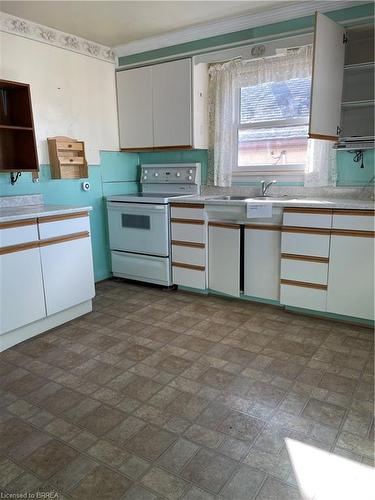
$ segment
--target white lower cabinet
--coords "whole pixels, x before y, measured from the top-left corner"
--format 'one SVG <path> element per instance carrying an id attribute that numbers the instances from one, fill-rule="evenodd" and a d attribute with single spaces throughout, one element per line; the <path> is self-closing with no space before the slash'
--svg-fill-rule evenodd
<path id="1" fill-rule="evenodd" d="M 281 235 L 280 226 L 259 224 L 250 224 L 245 226 L 244 257 L 244 295 L 265 299 L 279 300 L 280 292 L 280 255 Z"/>
<path id="2" fill-rule="evenodd" d="M 280 289 L 280 303 L 289 306 L 320 311 L 326 311 L 326 305 L 327 293 L 325 289 L 314 288 L 307 286 L 302 286 L 298 284 L 290 284 L 282 283 Z"/>
<path id="3" fill-rule="evenodd" d="M 180 203 L 171 205 L 171 231 L 172 239 L 171 244 L 172 266 L 172 275 L 173 283 L 177 285 L 195 289 L 206 290 L 206 279 L 207 229 L 203 204 L 195 203 Z"/>
<path id="4" fill-rule="evenodd" d="M 343 234 L 336 234 L 333 229 L 331 239 L 330 260 L 328 282 L 327 311 L 334 313 L 366 319 L 374 319 L 374 240 L 373 236 L 365 237 L 360 235 L 350 236 Z"/>
<path id="5" fill-rule="evenodd" d="M 209 289 L 229 295 L 239 297 L 240 293 L 240 224 L 216 222 L 209 222 L 209 228 L 208 277 Z"/>
<path id="6" fill-rule="evenodd" d="M 87 235 L 65 241 L 59 240 L 55 242 L 46 244 L 41 243 L 41 256 L 43 276 L 45 292 L 47 315 L 51 315 L 80 303 L 91 299 L 95 294 L 93 270 L 91 244 L 89 233 Z"/>
<path id="7" fill-rule="evenodd" d="M 186 268 L 184 264 L 174 263 L 173 266 L 173 280 L 174 284 L 191 288 L 199 289 L 204 290 L 206 287 L 206 274 L 204 268 L 198 268 L 194 269 L 193 265 L 187 265 Z"/>
<path id="8" fill-rule="evenodd" d="M 0 255 L 0 334 L 13 330 L 27 324 L 38 320 L 46 316 L 41 266 L 39 248 L 35 247 L 21 251 L 16 251 Z"/>

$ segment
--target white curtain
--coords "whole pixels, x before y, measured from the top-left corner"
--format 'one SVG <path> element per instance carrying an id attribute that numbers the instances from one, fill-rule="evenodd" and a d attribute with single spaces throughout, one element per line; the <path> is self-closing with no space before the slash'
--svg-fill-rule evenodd
<path id="1" fill-rule="evenodd" d="M 243 61 L 238 59 L 221 64 L 210 65 L 209 74 L 209 90 L 208 94 L 209 120 L 208 182 L 216 186 L 227 187 L 231 185 L 232 169 L 238 159 L 235 159 L 237 135 L 238 93 L 239 87 L 298 78 L 311 77 L 312 63 L 312 46 L 306 46 L 285 55 L 279 55 L 266 58 Z M 328 149 L 323 147 L 309 147 L 310 157 L 309 169 L 315 168 L 316 163 L 315 158 L 319 161 L 319 168 L 322 172 L 318 179 L 324 179 L 323 171 L 327 161 L 321 161 Z M 317 181 L 311 170 L 305 175 L 310 185 Z"/>
<path id="2" fill-rule="evenodd" d="M 309 187 L 315 187 L 336 186 L 336 151 L 333 147 L 335 143 L 327 140 L 309 139 L 308 142 L 307 156 L 304 180 L 304 186 Z"/>

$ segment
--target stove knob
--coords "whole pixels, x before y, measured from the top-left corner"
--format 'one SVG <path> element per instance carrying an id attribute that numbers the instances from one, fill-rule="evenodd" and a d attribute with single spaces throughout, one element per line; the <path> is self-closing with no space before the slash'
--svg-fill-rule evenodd
<path id="1" fill-rule="evenodd" d="M 147 174 L 149 172 L 146 170 L 144 170 L 144 174 Z"/>
<path id="2" fill-rule="evenodd" d="M 147 179 L 147 175 L 144 175 L 143 178 L 145 181 Z"/>
<path id="3" fill-rule="evenodd" d="M 157 177 L 160 175 L 156 172 L 155 174 L 154 172 L 154 176 Z"/>
<path id="4" fill-rule="evenodd" d="M 193 173 L 193 170 L 191 169 L 189 169 L 188 173 L 191 174 Z"/>
<path id="5" fill-rule="evenodd" d="M 176 174 L 177 177 L 180 177 L 181 174 L 178 172 Z"/>
<path id="6" fill-rule="evenodd" d="M 190 174 L 188 177 L 188 180 L 192 180 L 192 176 Z"/>

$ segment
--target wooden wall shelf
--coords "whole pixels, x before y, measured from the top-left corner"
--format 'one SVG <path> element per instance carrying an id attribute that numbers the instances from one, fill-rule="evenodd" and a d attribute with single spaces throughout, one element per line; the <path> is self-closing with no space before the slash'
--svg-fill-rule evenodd
<path id="1" fill-rule="evenodd" d="M 37 172 L 39 168 L 34 128 L 31 100 L 30 87 L 28 84 L 4 80 L 0 80 L 0 171 L 5 172 Z"/>
<path id="2" fill-rule="evenodd" d="M 85 156 L 84 142 L 68 137 L 60 136 L 58 137 L 48 138 L 48 145 L 52 179 L 73 179 L 88 178 L 88 168 Z"/>

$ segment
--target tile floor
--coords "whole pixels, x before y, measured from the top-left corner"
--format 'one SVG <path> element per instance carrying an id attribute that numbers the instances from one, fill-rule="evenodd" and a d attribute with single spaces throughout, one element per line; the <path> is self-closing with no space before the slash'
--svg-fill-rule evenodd
<path id="1" fill-rule="evenodd" d="M 301 498 L 285 442 L 287 438 L 366 464 L 373 463 L 373 333 L 367 329 L 296 315 L 268 306 L 216 297 L 209 297 L 108 280 L 98 285 L 92 313 L 4 352 L 0 356 L 0 492 L 58 492 L 58 498 L 91 499 L 164 500 L 252 500 L 292 500 Z"/>

